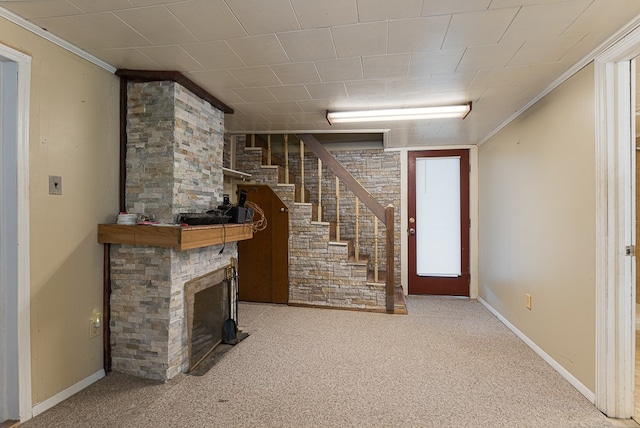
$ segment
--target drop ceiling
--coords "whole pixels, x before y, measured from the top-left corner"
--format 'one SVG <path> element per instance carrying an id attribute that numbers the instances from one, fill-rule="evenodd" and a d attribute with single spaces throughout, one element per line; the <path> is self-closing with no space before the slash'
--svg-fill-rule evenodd
<path id="1" fill-rule="evenodd" d="M 478 144 L 554 83 L 640 13 L 640 1 L 630 0 L 196 0 L 180 1 L 154 0 L 54 0 L 0 1 L 1 7 L 65 40 L 118 69 L 178 70 L 236 111 L 224 119 L 229 132 L 310 131 L 338 133 L 343 132 L 388 130 L 387 147 Z M 450 119 L 390 122 L 364 126 L 355 124 L 329 125 L 325 118 L 325 111 L 426 106 L 473 102 L 473 110 L 466 119 Z"/>

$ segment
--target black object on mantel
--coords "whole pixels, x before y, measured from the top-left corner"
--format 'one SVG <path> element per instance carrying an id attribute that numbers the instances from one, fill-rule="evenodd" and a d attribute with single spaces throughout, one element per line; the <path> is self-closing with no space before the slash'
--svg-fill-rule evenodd
<path id="1" fill-rule="evenodd" d="M 223 224 L 229 222 L 230 216 L 225 214 L 224 211 L 218 210 L 212 210 L 205 213 L 180 213 L 178 219 L 178 223 L 181 223 L 191 225 L 200 225 Z"/>
<path id="2" fill-rule="evenodd" d="M 218 206 L 218 210 L 222 210 L 225 214 L 229 216 L 229 222 L 239 224 L 252 222 L 254 213 L 254 209 L 245 207 L 247 196 L 247 191 L 243 189 L 240 193 L 237 205 L 233 206 L 230 204 L 228 195 L 223 195 L 223 205 Z"/>

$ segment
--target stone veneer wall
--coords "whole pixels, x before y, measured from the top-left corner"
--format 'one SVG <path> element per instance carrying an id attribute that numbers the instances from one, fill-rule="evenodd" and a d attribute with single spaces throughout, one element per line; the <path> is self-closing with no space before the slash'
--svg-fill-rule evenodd
<path id="1" fill-rule="evenodd" d="M 116 371 L 147 379 L 168 380 L 189 368 L 187 323 L 184 307 L 184 283 L 230 264 L 231 257 L 237 257 L 237 243 L 227 243 L 224 252 L 220 255 L 221 245 L 185 251 L 177 251 L 169 248 L 151 247 L 139 247 L 127 245 L 112 245 L 110 253 L 111 263 L 111 285 L 112 289 L 110 326 L 111 330 L 112 367 Z"/>
<path id="2" fill-rule="evenodd" d="M 223 181 L 221 171 L 223 161 L 224 113 L 176 83 L 164 81 L 160 82 L 128 83 L 127 158 L 126 206 L 129 212 L 154 214 L 158 220 L 172 223 L 179 212 L 204 212 L 218 205 L 222 198 Z"/>
<path id="3" fill-rule="evenodd" d="M 289 273 L 289 303 L 323 306 L 384 310 L 386 306 L 384 286 L 369 284 L 365 281 L 366 269 L 362 266 L 347 263 L 347 246 L 328 245 L 328 227 L 311 223 L 310 206 L 292 204 L 288 198 L 283 197 L 284 187 L 274 188 L 289 207 L 290 214 Z M 402 214 L 400 208 L 401 194 L 400 153 L 379 149 L 333 150 L 332 154 L 384 207 L 392 203 L 395 208 L 395 223 L 394 227 L 395 247 L 394 262 L 395 284 L 400 286 L 400 219 Z M 245 137 L 240 135 L 237 139 L 238 169 L 253 174 L 252 179 L 260 180 L 274 173 L 259 169 L 260 152 L 244 151 Z M 368 255 L 371 261 L 369 268 L 373 269 L 374 236 L 373 214 L 360 202 L 360 253 Z M 352 239 L 355 235 L 354 195 L 341 185 L 341 239 Z M 322 203 L 325 214 L 323 221 L 335 221 L 335 179 L 333 174 L 324 167 L 323 176 Z M 313 153 L 307 152 L 305 159 L 305 186 L 310 192 L 310 202 L 317 202 L 317 159 Z M 379 270 L 386 271 L 386 230 L 383 224 L 379 222 Z M 290 154 L 289 163 L 292 173 L 300 178 L 300 164 L 298 151 L 294 150 L 294 144 L 290 144 Z M 274 146 L 274 154 L 280 157 L 282 151 L 280 147 Z"/>
<path id="4" fill-rule="evenodd" d="M 179 212 L 203 212 L 217 205 L 222 199 L 223 177 L 222 173 L 224 120 L 223 113 L 174 82 L 149 82 L 145 83 L 130 83 L 128 87 L 127 166 L 126 205 L 131 212 L 153 215 L 160 221 L 173 222 Z M 188 368 L 187 331 L 184 304 L 184 283 L 229 264 L 231 257 L 237 257 L 237 243 L 227 243 L 221 255 L 222 245 L 183 251 L 168 248 L 119 245 L 111 245 L 111 350 L 113 370 L 145 378 L 167 380 Z"/>
<path id="5" fill-rule="evenodd" d="M 394 264 L 396 274 L 395 283 L 400 285 L 400 243 L 401 235 L 400 226 L 401 212 L 400 208 L 401 194 L 400 152 L 395 151 L 384 151 L 384 149 L 363 149 L 359 150 L 337 150 L 330 152 L 378 201 L 384 207 L 390 204 L 394 204 L 395 227 L 394 233 L 396 248 Z M 355 197 L 341 182 L 340 197 L 341 238 L 352 240 L 355 236 Z M 359 211 L 360 253 L 369 255 L 372 261 L 374 253 L 374 226 L 373 213 L 360 201 Z M 325 213 L 323 221 L 335 221 L 335 175 L 323 164 L 322 203 Z M 307 153 L 305 160 L 305 186 L 310 192 L 310 202 L 318 203 L 317 159 L 313 153 Z M 378 234 L 379 265 L 381 270 L 386 270 L 386 227 L 379 221 Z M 290 158 L 290 168 L 299 178 L 300 164 L 298 155 Z"/>

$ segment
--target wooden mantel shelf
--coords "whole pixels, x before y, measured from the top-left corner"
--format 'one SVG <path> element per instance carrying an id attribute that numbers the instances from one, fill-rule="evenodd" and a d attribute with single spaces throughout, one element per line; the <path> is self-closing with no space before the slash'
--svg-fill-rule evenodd
<path id="1" fill-rule="evenodd" d="M 105 244 L 123 244 L 141 246 L 153 246 L 173 248 L 177 250 L 187 250 L 225 243 L 250 239 L 254 236 L 251 222 L 243 224 L 224 224 L 193 226 L 162 226 L 138 225 L 98 224 L 98 242 Z"/>

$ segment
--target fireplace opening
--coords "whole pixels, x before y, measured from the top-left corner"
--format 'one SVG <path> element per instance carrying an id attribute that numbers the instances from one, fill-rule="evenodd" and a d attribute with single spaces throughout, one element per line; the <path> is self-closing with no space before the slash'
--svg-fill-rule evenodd
<path id="1" fill-rule="evenodd" d="M 186 310 L 188 338 L 189 371 L 194 370 L 223 341 L 224 333 L 223 328 L 224 324 L 232 315 L 233 301 L 236 297 L 232 287 L 234 279 L 234 258 L 231 264 L 189 281 L 185 285 Z"/>

